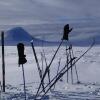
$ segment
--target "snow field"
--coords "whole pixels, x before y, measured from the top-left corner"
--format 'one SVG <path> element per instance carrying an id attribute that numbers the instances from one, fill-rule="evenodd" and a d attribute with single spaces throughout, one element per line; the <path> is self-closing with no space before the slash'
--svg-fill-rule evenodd
<path id="1" fill-rule="evenodd" d="M 77 64 L 76 63 L 79 76 L 79 80 L 81 81 L 81 84 L 76 84 L 77 81 L 76 80 L 75 71 L 74 74 L 74 83 L 72 86 L 71 81 L 71 79 L 68 85 L 67 82 L 67 75 L 64 75 L 63 80 L 64 81 L 58 81 L 58 84 L 57 82 L 55 90 L 48 94 L 50 98 L 50 100 L 91 100 L 100 100 L 100 78 L 99 80 L 100 73 L 100 69 L 99 65 L 100 61 L 99 62 L 100 56 L 100 48 L 99 46 L 97 47 L 93 47 Z M 2 100 L 18 100 L 19 97 L 21 99 L 19 100 L 24 100 L 23 97 L 23 86 L 22 75 L 22 71 L 21 67 L 18 67 L 18 60 L 17 51 L 17 47 L 13 46 L 6 46 L 5 49 L 5 53 L 6 71 L 6 92 L 8 93 L 3 94 L 2 92 L 2 98 L 4 98 L 6 98 Z M 40 81 L 37 68 L 34 57 L 33 52 L 31 47 L 26 47 L 25 50 L 26 57 L 28 61 L 27 62 L 24 66 L 25 71 L 27 95 L 28 100 L 32 100 L 34 97 L 34 95 L 39 85 Z M 53 63 L 52 63 L 50 75 L 51 75 L 51 79 L 56 75 L 57 71 L 58 64 L 60 57 L 61 59 L 61 64 L 60 69 L 64 67 L 66 59 L 65 51 L 65 47 L 62 46 L 59 51 Z M 57 47 L 35 47 L 38 59 L 39 59 L 40 66 L 42 65 L 41 58 L 41 53 L 44 48 L 45 55 L 47 59 L 47 63 L 49 64 L 55 51 Z M 75 57 L 79 57 L 81 54 L 85 52 L 85 50 L 89 47 L 73 47 L 73 49 Z M 2 67 L 0 69 L 0 82 L 2 78 Z M 0 66 L 2 66 L 1 60 L 1 49 L 0 52 Z M 46 77 L 45 84 L 49 83 L 48 82 L 48 79 Z M 45 68 L 45 63 L 44 66 Z M 20 93 L 20 97 L 19 95 Z M 4 97 L 3 96 L 4 94 Z M 9 98 L 11 99 L 8 99 Z"/>

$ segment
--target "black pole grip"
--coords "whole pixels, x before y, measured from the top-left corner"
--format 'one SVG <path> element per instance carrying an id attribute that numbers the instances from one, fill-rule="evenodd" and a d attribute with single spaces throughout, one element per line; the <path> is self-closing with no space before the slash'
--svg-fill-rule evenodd
<path id="1" fill-rule="evenodd" d="M 68 24 L 64 26 L 63 38 L 61 39 L 66 40 L 68 41 L 69 39 L 69 33 L 72 31 L 72 27 L 70 30 L 69 25 L 70 24 Z"/>
<path id="2" fill-rule="evenodd" d="M 27 62 L 26 57 L 26 55 L 24 53 L 24 44 L 22 43 L 18 43 L 17 46 L 18 54 L 19 58 L 18 62 L 19 66 L 21 64 L 25 64 Z"/>

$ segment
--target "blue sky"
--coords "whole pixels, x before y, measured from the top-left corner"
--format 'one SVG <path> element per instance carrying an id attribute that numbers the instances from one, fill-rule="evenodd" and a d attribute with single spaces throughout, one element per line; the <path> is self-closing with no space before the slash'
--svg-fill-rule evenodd
<path id="1" fill-rule="evenodd" d="M 3 24 L 33 24 L 50 23 L 54 23 L 61 22 L 69 20 L 71 21 L 81 19 L 99 19 L 100 17 L 100 0 L 0 0 L 0 22 L 1 26 Z"/>

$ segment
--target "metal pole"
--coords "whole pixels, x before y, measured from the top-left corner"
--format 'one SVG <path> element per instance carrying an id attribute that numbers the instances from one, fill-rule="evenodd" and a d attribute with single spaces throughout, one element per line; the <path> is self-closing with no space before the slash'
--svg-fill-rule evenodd
<path id="1" fill-rule="evenodd" d="M 22 67 L 23 77 L 24 89 L 25 100 L 26 100 L 26 87 L 25 80 L 25 76 L 23 64 L 22 63 Z"/>
<path id="2" fill-rule="evenodd" d="M 44 81 L 42 81 L 42 75 L 43 77 L 42 73 L 39 63 L 36 53 L 34 46 L 34 45 L 31 41 L 31 44 L 33 52 L 37 66 L 40 78 L 40 80 L 43 82 L 41 84 L 44 92 L 45 92 L 44 85 Z"/>
<path id="3" fill-rule="evenodd" d="M 1 82 L 0 80 L 0 90 L 1 88 L 0 93 L 0 100 L 1 100 L 2 91 L 2 87 Z"/>
<path id="4" fill-rule="evenodd" d="M 73 67 L 72 67 L 71 68 L 71 79 L 73 85 Z M 69 50 L 69 55 L 71 60 L 72 59 L 72 55 L 71 52 L 72 46 Z M 73 64 L 72 60 L 70 64 L 72 66 L 73 65 Z"/>
<path id="5" fill-rule="evenodd" d="M 67 70 L 69 65 L 68 63 L 69 61 L 69 55 L 67 51 L 68 49 L 67 48 L 67 44 L 66 46 L 66 58 Z M 69 71 L 67 71 L 67 84 L 69 81 Z"/>
<path id="6" fill-rule="evenodd" d="M 2 50 L 2 79 L 3 83 L 2 84 L 3 88 L 3 92 L 5 92 L 5 62 L 4 49 L 4 32 L 2 30 L 1 34 L 1 38 Z"/>
<path id="7" fill-rule="evenodd" d="M 77 68 L 75 63 L 75 69 L 77 79 L 77 83 L 81 82 L 79 80 L 79 78 Z M 73 48 L 72 50 L 72 55 L 74 58 Z M 75 60 L 73 61 L 75 62 Z"/>
<path id="8" fill-rule="evenodd" d="M 57 75 L 58 75 L 61 63 L 61 59 L 60 57 L 58 64 Z M 56 83 L 54 86 L 54 90 L 56 85 Z"/>
<path id="9" fill-rule="evenodd" d="M 52 63 L 55 58 L 55 57 L 58 52 L 58 51 L 60 48 L 63 42 L 63 40 L 62 40 L 59 45 L 55 53 L 52 58 L 50 63 L 49 64 L 46 68 L 42 78 L 41 81 L 41 82 L 38 88 L 35 98 L 36 99 L 38 95 L 40 89 L 45 77 L 47 74 L 50 68 Z"/>
<path id="10" fill-rule="evenodd" d="M 51 81 L 50 83 L 45 86 L 46 89 L 50 85 L 50 88 L 48 88 L 48 90 L 46 90 L 45 94 L 42 97 L 48 92 L 50 88 L 52 88 L 53 84 L 55 84 L 70 68 L 73 67 L 88 51 L 91 50 L 95 43 L 95 41 L 93 41 L 93 43 L 90 45 L 90 47 L 81 55 L 75 60 L 75 62 L 72 63 L 72 66 L 71 65 L 68 67 L 68 69 L 65 70 L 64 72 L 64 70 L 67 66 L 66 64 L 65 67 L 60 70 L 60 72 L 58 73 L 58 75 L 55 76 Z M 71 61 L 73 61 L 75 58 L 71 59 L 71 61 L 70 60 L 68 64 L 70 64 Z M 43 90 L 40 91 L 38 94 L 40 95 L 42 93 Z M 57 77 L 58 77 L 58 80 L 57 80 Z M 60 77 L 60 78 L 59 77 Z M 53 81 L 54 81 L 54 82 Z M 53 83 L 52 82 L 53 82 Z M 36 100 L 36 99 L 35 99 Z M 41 99 L 40 99 L 41 100 Z"/>
<path id="11" fill-rule="evenodd" d="M 46 66 L 47 69 L 48 63 L 47 65 L 47 61 L 44 50 L 43 49 L 43 54 Z M 48 80 L 50 84 L 50 68 L 48 71 Z"/>
<path id="12" fill-rule="evenodd" d="M 44 62 L 43 55 L 41 51 L 41 60 L 42 64 L 42 68 L 41 72 L 42 70 L 42 74 L 43 76 L 44 67 L 43 69 Z"/>

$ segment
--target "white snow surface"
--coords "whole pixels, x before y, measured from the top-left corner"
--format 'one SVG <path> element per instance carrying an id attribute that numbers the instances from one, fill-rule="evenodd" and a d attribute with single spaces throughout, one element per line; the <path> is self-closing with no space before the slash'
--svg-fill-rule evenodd
<path id="1" fill-rule="evenodd" d="M 74 84 L 71 84 L 71 80 L 68 84 L 67 81 L 67 77 L 66 73 L 63 77 L 63 81 L 58 81 L 54 90 L 48 92 L 47 97 L 46 96 L 45 100 L 100 100 L 100 77 L 99 79 L 100 73 L 100 48 L 99 46 L 95 46 L 80 60 L 78 61 L 76 65 L 77 67 L 79 78 L 79 79 L 81 83 L 79 84 L 75 83 L 77 82 L 75 74 L 75 72 L 73 73 L 74 77 Z M 6 93 L 0 92 L 0 100 L 24 100 L 23 83 L 22 74 L 22 70 L 21 65 L 19 68 L 18 65 L 18 60 L 17 47 L 13 46 L 6 46 L 5 49 L 6 76 Z M 34 95 L 35 95 L 40 82 L 40 80 L 37 68 L 34 57 L 33 52 L 31 47 L 26 47 L 25 49 L 26 59 L 27 57 L 27 62 L 24 66 L 25 72 L 26 85 L 27 95 L 27 100 L 34 100 Z M 53 62 L 50 71 L 51 69 L 51 79 L 56 75 L 57 71 L 58 64 L 60 57 L 61 59 L 61 64 L 60 69 L 64 67 L 65 61 L 66 61 L 65 48 L 63 45 L 60 49 Z M 35 47 L 40 66 L 42 65 L 41 58 L 41 53 L 43 49 L 44 49 L 47 60 L 48 65 L 49 64 L 52 58 L 54 53 L 57 48 L 56 46 L 52 47 L 51 46 L 49 47 Z M 78 57 L 86 51 L 88 47 L 78 47 L 74 46 L 73 49 L 75 58 L 76 57 Z M 2 81 L 2 65 L 1 46 L 0 49 L 0 81 Z M 47 77 L 45 80 L 45 84 L 49 83 L 48 82 Z"/>

